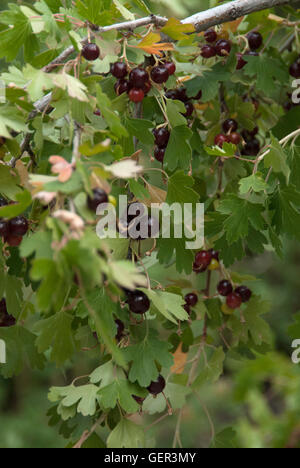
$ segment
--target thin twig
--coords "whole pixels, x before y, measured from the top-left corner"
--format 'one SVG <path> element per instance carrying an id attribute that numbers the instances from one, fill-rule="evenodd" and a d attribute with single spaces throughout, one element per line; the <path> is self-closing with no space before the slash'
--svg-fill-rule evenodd
<path id="1" fill-rule="evenodd" d="M 288 135 L 279 141 L 280 145 L 286 145 L 291 139 L 295 139 L 300 136 L 300 130 L 298 127 L 298 129 Z M 261 161 L 270 153 L 271 149 L 270 148 L 267 150 L 261 155 L 257 158 L 255 164 L 253 172 L 254 175 L 258 170 L 258 167 Z"/>
<path id="2" fill-rule="evenodd" d="M 211 431 L 211 443 L 214 439 L 215 437 L 215 429 L 214 424 L 207 407 L 206 406 L 201 400 L 198 394 L 195 391 L 193 392 L 196 397 L 201 405 L 206 415 L 210 425 Z"/>

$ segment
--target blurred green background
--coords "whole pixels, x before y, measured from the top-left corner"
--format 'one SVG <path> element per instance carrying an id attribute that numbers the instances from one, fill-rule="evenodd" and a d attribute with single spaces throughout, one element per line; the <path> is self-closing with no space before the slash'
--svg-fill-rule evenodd
<path id="1" fill-rule="evenodd" d="M 181 438 L 184 447 L 207 447 L 213 433 L 217 433 L 230 426 L 234 426 L 237 431 L 237 445 L 243 448 L 278 447 L 300 447 L 300 366 L 293 365 L 291 361 L 291 341 L 286 330 L 293 320 L 293 314 L 299 310 L 300 296 L 300 278 L 299 274 L 300 246 L 288 241 L 285 244 L 284 260 L 280 261 L 270 252 L 237 265 L 236 269 L 243 273 L 256 275 L 260 280 L 255 286 L 255 290 L 273 303 L 268 319 L 274 333 L 277 352 L 246 364 L 228 360 L 225 376 L 216 384 L 203 389 L 199 399 L 193 397 L 184 413 Z M 75 366 L 66 370 L 65 374 L 53 366 L 42 372 L 33 372 L 27 369 L 19 377 L 8 381 L 0 378 L 0 448 L 45 448 L 64 447 L 67 443 L 57 432 L 56 428 L 49 428 L 46 413 L 49 407 L 47 393 L 50 386 L 68 385 L 75 376 L 86 374 L 93 369 L 93 364 L 89 359 L 88 368 L 84 356 L 80 355 Z M 211 6 L 215 6 L 218 2 L 206 0 L 155 0 L 148 3 L 154 12 L 171 16 L 184 17 Z M 163 421 L 148 432 L 150 447 L 152 434 L 155 435 L 159 447 L 171 447 L 176 420 L 174 416 Z M 5 9 L 8 2 L 2 0 L 0 10 Z M 214 428 L 209 420 L 213 421 Z"/>

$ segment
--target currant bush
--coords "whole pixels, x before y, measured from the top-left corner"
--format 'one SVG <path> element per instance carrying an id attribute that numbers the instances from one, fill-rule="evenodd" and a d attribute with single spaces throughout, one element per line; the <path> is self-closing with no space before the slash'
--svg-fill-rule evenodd
<path id="1" fill-rule="evenodd" d="M 186 409 L 199 397 L 208 416 L 213 395 L 222 396 L 222 421 L 235 419 L 226 415 L 225 399 L 236 393 L 249 410 L 237 424 L 237 430 L 223 428 L 209 416 L 212 447 L 238 446 L 251 425 L 249 444 L 284 446 L 297 443 L 297 417 L 292 410 L 284 423 L 285 389 L 275 387 L 290 375 L 296 389 L 299 378 L 296 367 L 267 383 L 273 391 L 257 393 L 257 373 L 267 379 L 266 368 L 283 369 L 283 364 L 269 366 L 268 356 L 275 356 L 276 341 L 264 315 L 272 310 L 262 294 L 262 282 L 250 282 L 255 264 L 258 256 L 261 273 L 273 255 L 284 256 L 286 239 L 300 240 L 299 124 L 300 108 L 295 95 L 294 78 L 300 78 L 300 63 L 297 31 L 300 15 L 291 3 L 272 10 L 273 1 L 265 0 L 267 11 L 250 12 L 225 1 L 220 8 L 225 16 L 196 22 L 193 16 L 184 22 L 153 15 L 140 17 L 152 2 L 101 2 L 103 9 L 95 8 L 95 1 L 39 1 L 28 7 L 16 2 L 0 15 L 1 82 L 6 86 L 6 102 L 0 99 L 0 345 L 6 344 L 7 363 L 0 364 L 0 378 L 12 378 L 31 367 L 40 371 L 57 366 L 66 383 L 54 373 L 50 397 L 49 423 L 67 440 L 67 447 L 145 448 L 151 445 L 158 428 L 174 429 L 174 448 L 181 445 L 182 422 L 193 414 Z M 270 415 L 278 392 L 281 412 L 273 435 L 265 418 L 257 418 L 257 400 L 261 413 Z M 204 237 L 200 243 L 203 221 L 196 218 L 200 202 L 204 210 Z M 186 204 L 193 209 L 192 221 L 185 218 Z M 299 329 L 298 320 L 289 333 L 294 340 Z M 222 18 L 231 17 L 233 7 L 235 20 L 222 25 Z M 96 215 L 99 205 L 104 205 L 106 213 Z M 176 219 L 176 207 L 182 210 L 182 218 Z M 217 383 L 227 369 L 223 386 Z M 251 392 L 242 384 L 251 381 Z M 264 401 L 273 406 L 264 412 Z M 244 370 L 251 368 L 250 380 Z M 207 435 L 198 444 L 206 445 Z"/>

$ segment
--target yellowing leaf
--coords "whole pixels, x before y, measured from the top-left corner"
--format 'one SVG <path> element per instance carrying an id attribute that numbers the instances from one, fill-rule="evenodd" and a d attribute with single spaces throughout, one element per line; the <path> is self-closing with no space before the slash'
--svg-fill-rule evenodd
<path id="1" fill-rule="evenodd" d="M 178 19 L 174 18 L 170 18 L 165 26 L 160 30 L 170 37 L 175 40 L 181 40 L 186 38 L 186 33 L 191 33 L 195 32 L 195 28 L 193 24 L 185 24 L 181 23 Z"/>
<path id="2" fill-rule="evenodd" d="M 238 28 L 242 21 L 243 21 L 244 17 L 241 17 L 234 21 L 227 23 L 223 25 L 223 29 L 229 31 L 229 30 L 234 33 L 236 32 Z"/>
<path id="3" fill-rule="evenodd" d="M 161 39 L 161 35 L 158 33 L 149 32 L 151 33 L 147 34 L 139 44 L 138 46 L 142 48 L 145 47 L 150 46 L 160 41 Z"/>
<path id="4" fill-rule="evenodd" d="M 167 192 L 159 188 L 149 184 L 147 184 L 147 189 L 149 193 L 150 197 L 150 199 L 143 200 L 143 203 L 150 208 L 152 203 L 156 203 L 160 204 L 165 202 L 166 200 Z"/>
<path id="5" fill-rule="evenodd" d="M 161 38 L 160 34 L 151 32 L 146 36 L 145 36 L 141 42 L 137 45 L 132 47 L 138 48 L 143 50 L 147 53 L 155 55 L 162 56 L 161 50 L 162 51 L 171 51 L 175 49 L 173 45 L 174 44 L 158 42 L 162 39 Z"/>
<path id="6" fill-rule="evenodd" d="M 177 349 L 173 355 L 174 359 L 174 364 L 171 369 L 172 373 L 176 374 L 180 374 L 183 373 L 185 364 L 186 364 L 187 360 L 187 353 L 184 353 L 182 350 L 182 344 L 181 342 Z"/>

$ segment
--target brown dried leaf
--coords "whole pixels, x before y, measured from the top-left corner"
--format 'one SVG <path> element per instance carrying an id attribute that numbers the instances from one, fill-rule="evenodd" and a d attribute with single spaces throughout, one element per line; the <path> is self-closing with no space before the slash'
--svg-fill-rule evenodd
<path id="1" fill-rule="evenodd" d="M 182 344 L 181 342 L 179 346 L 173 355 L 174 359 L 174 364 L 171 370 L 173 374 L 182 374 L 184 370 L 184 367 L 187 361 L 187 357 L 188 355 L 182 351 Z"/>

